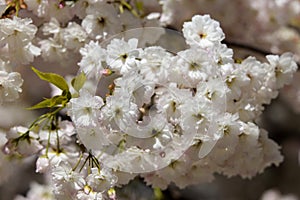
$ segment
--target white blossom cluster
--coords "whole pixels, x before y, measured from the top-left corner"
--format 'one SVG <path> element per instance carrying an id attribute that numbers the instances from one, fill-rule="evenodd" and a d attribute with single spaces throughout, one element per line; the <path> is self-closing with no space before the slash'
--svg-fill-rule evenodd
<path id="1" fill-rule="evenodd" d="M 17 196 L 16 200 L 27 199 L 115 199 L 115 192 L 112 187 L 125 185 L 136 176 L 142 176 L 148 185 L 165 189 L 172 182 L 181 188 L 191 184 L 211 181 L 216 173 L 231 176 L 239 175 L 248 179 L 273 164 L 278 165 L 283 159 L 279 151 L 280 147 L 268 137 L 267 131 L 258 127 L 255 120 L 261 115 L 265 105 L 278 95 L 279 89 L 290 82 L 297 66 L 291 53 L 285 53 L 280 56 L 268 55 L 263 63 L 252 56 L 242 60 L 235 60 L 231 49 L 221 42 L 226 38 L 218 21 L 213 20 L 209 15 L 195 15 L 191 20 L 183 24 L 182 34 L 187 47 L 179 51 L 157 45 L 149 45 L 157 40 L 163 31 L 158 28 L 146 28 L 150 26 L 158 26 L 160 14 L 154 13 L 143 13 L 125 1 L 93 0 L 64 1 L 54 0 L 24 0 L 28 8 L 22 14 L 29 17 L 0 18 L 0 103 L 14 101 L 19 97 L 23 81 L 19 73 L 14 72 L 16 66 L 32 64 L 37 56 L 43 57 L 43 62 L 56 62 L 65 67 L 70 67 L 67 63 L 78 59 L 79 75 L 67 84 L 58 76 L 35 72 L 43 79 L 53 83 L 60 93 L 55 92 L 54 98 L 43 101 L 46 106 L 38 108 L 52 108 L 49 113 L 42 115 L 28 127 L 16 126 L 7 131 L 5 139 L 1 133 L 0 143 L 4 153 L 0 157 L 0 175 L 9 170 L 5 162 L 1 163 L 6 159 L 4 152 L 9 159 L 38 156 L 36 163 L 36 172 L 46 174 L 49 179 L 46 183 L 51 187 L 32 184 L 27 197 Z M 168 6 L 171 1 L 164 1 L 161 22 L 168 19 Z M 65 112 L 71 117 L 71 121 L 62 120 L 55 115 L 60 112 Z M 0 14 L 5 11 L 0 0 Z M 177 43 L 170 39 L 167 43 Z"/>
<path id="2" fill-rule="evenodd" d="M 139 48 L 137 39 L 131 39 L 127 41 L 120 39 L 114 39 L 104 48 L 97 43 L 91 42 L 81 49 L 83 57 L 80 63 L 80 70 L 86 73 L 90 80 L 106 80 L 113 88 L 108 95 L 94 94 L 85 89 L 81 90 L 79 97 L 71 99 L 68 111 L 76 127 L 79 139 L 85 147 L 101 157 L 104 165 L 114 170 L 141 174 L 147 183 L 155 187 L 166 188 L 171 181 L 180 187 L 184 187 L 192 183 L 211 181 L 215 172 L 229 176 L 238 175 L 244 177 L 251 177 L 260 172 L 267 166 L 280 163 L 283 159 L 279 152 L 279 146 L 268 138 L 266 131 L 260 128 L 255 124 L 255 120 L 261 113 L 265 104 L 269 104 L 271 99 L 276 97 L 280 88 L 291 81 L 292 74 L 296 71 L 297 67 L 290 53 L 286 53 L 281 56 L 270 55 L 266 57 L 268 62 L 262 63 L 251 56 L 240 62 L 234 62 L 232 50 L 220 42 L 224 39 L 224 34 L 217 21 L 213 20 L 207 15 L 202 16 L 198 15 L 193 17 L 191 22 L 186 22 L 183 27 L 183 34 L 190 48 L 174 54 L 158 46 Z M 97 60 L 96 68 L 95 62 L 87 63 L 92 60 Z"/>
<path id="3" fill-rule="evenodd" d="M 294 52 L 297 59 L 299 60 L 298 54 L 300 53 L 299 42 L 300 44 L 299 25 L 300 3 L 298 0 L 268 0 L 264 1 L 256 0 L 238 0 L 234 1 L 226 0 L 217 0 L 213 1 L 207 0 L 161 0 L 162 8 L 162 15 L 160 19 L 162 23 L 169 24 L 176 27 L 181 27 L 182 23 L 187 19 L 189 19 L 194 15 L 200 13 L 209 13 L 215 19 L 222 22 L 223 29 L 226 34 L 226 39 L 230 42 L 234 42 L 251 45 L 260 49 L 274 53 L 281 53 L 286 51 L 290 51 Z"/>
<path id="4" fill-rule="evenodd" d="M 19 73 L 15 72 L 16 67 L 33 63 L 35 57 L 41 56 L 45 62 L 58 62 L 60 67 L 68 67 L 75 64 L 70 58 L 78 58 L 78 50 L 91 40 L 102 40 L 113 35 L 129 29 L 152 26 L 159 26 L 158 18 L 160 14 L 154 14 L 142 16 L 138 13 L 132 13 L 134 9 L 130 7 L 127 9 L 123 8 L 126 5 L 120 5 L 123 9 L 119 12 L 119 2 L 106 0 L 96 1 L 88 1 L 84 0 L 74 1 L 58 1 L 46 0 L 44 1 L 26 0 L 23 2 L 27 9 L 20 11 L 20 15 L 25 17 L 16 16 L 0 19 L 0 93 L 1 97 L 0 102 L 9 102 L 18 99 L 23 81 Z M 9 8 L 5 1 L 0 0 L 0 14 L 4 15 L 5 9 Z M 17 5 L 8 0 L 7 4 Z M 21 2 L 16 4 L 23 4 Z"/>
<path id="5" fill-rule="evenodd" d="M 27 18 L 23 19 L 18 17 L 13 17 L 13 19 L 8 19 L 8 18 L 0 20 L 0 50 L 1 54 L 0 59 L 4 61 L 9 61 L 10 64 L 14 66 L 22 64 L 27 64 L 33 61 L 34 56 L 38 56 L 40 53 L 40 49 L 32 44 L 32 39 L 33 40 L 37 31 L 37 27 L 33 24 L 31 19 Z"/>
<path id="6" fill-rule="evenodd" d="M 0 105 L 4 102 L 8 102 L 15 101 L 19 97 L 19 93 L 22 91 L 21 87 L 23 83 L 21 76 L 18 72 L 13 71 L 14 67 L 23 64 L 27 64 L 33 61 L 34 56 L 39 55 L 40 51 L 38 47 L 34 46 L 31 41 L 32 41 L 37 30 L 36 26 L 32 24 L 32 20 L 28 19 L 23 19 L 16 17 L 12 19 L 1 19 L 0 22 Z"/>
<path id="7" fill-rule="evenodd" d="M 45 61 L 58 62 L 64 62 L 64 64 L 68 66 L 66 61 L 78 54 L 78 50 L 92 40 L 104 41 L 103 40 L 113 35 L 118 34 L 124 31 L 136 28 L 145 27 L 159 26 L 158 14 L 154 14 L 143 16 L 135 16 L 129 9 L 125 9 L 120 12 L 118 8 L 118 1 L 100 0 L 102 1 L 86 0 L 81 0 L 76 2 L 68 1 L 54 1 L 46 0 L 39 3 L 31 0 L 25 0 L 29 9 L 36 15 L 45 21 L 42 27 L 43 36 L 40 39 L 39 43 L 41 50 L 41 55 Z M 64 5 L 70 2 L 72 6 Z M 73 18 L 78 18 L 78 20 L 70 20 Z"/>

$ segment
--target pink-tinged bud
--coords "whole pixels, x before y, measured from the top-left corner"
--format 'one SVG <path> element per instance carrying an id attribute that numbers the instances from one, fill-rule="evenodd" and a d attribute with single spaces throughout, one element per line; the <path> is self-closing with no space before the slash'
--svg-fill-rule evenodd
<path id="1" fill-rule="evenodd" d="M 109 69 L 105 69 L 101 71 L 102 74 L 108 76 L 112 74 L 113 72 L 113 71 Z"/>
<path id="2" fill-rule="evenodd" d="M 65 3 L 63 2 L 64 1 L 60 2 L 58 6 L 60 8 L 58 9 L 63 9 L 65 7 Z"/>

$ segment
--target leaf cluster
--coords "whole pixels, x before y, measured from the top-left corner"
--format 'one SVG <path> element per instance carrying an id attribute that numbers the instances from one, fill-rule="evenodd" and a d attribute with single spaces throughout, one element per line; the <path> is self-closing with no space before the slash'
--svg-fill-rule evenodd
<path id="1" fill-rule="evenodd" d="M 72 97 L 68 84 L 65 79 L 61 76 L 57 74 L 53 73 L 48 73 L 42 72 L 33 67 L 32 66 L 32 70 L 36 73 L 39 78 L 48 82 L 54 85 L 62 91 L 61 95 L 57 95 L 51 98 L 46 98 L 42 101 L 36 104 L 29 108 L 31 110 L 45 108 L 64 108 L 70 100 Z M 84 73 L 81 73 L 72 80 L 71 83 L 72 87 L 78 92 L 83 86 L 86 80 L 86 77 Z"/>

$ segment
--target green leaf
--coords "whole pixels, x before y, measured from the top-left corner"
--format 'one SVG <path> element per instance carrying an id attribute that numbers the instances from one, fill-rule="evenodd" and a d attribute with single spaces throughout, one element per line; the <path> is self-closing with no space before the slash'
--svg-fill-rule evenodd
<path id="1" fill-rule="evenodd" d="M 55 96 L 52 98 L 52 102 L 50 103 L 53 103 L 49 106 L 54 107 L 61 106 L 65 106 L 65 105 L 69 100 L 66 96 L 58 95 L 59 96 Z"/>
<path id="2" fill-rule="evenodd" d="M 79 91 L 83 86 L 86 80 L 86 76 L 83 72 L 81 73 L 73 79 L 72 79 L 71 83 L 74 89 L 78 92 L 79 92 Z"/>
<path id="3" fill-rule="evenodd" d="M 119 10 L 121 14 L 124 12 L 124 9 L 122 5 L 120 3 L 119 8 Z"/>
<path id="4" fill-rule="evenodd" d="M 134 16 L 138 18 L 139 16 L 139 15 L 136 10 L 132 9 L 134 10 L 131 10 L 131 12 Z"/>
<path id="5" fill-rule="evenodd" d="M 124 0 L 121 0 L 121 5 L 125 6 L 127 9 L 131 10 L 132 9 L 131 5 Z"/>
<path id="6" fill-rule="evenodd" d="M 51 108 L 56 107 L 61 105 L 64 106 L 68 101 L 67 97 L 66 96 L 59 95 L 55 96 L 49 99 L 46 99 L 27 109 L 31 110 L 45 108 Z"/>
<path id="7" fill-rule="evenodd" d="M 40 71 L 33 67 L 32 66 L 32 70 L 37 74 L 39 78 L 53 84 L 54 85 L 60 89 L 64 91 L 69 91 L 69 88 L 67 83 L 63 77 L 57 74 L 53 73 L 45 73 Z"/>
<path id="8" fill-rule="evenodd" d="M 155 200 L 163 200 L 164 198 L 164 196 L 160 188 L 155 188 L 153 189 L 154 195 Z"/>
<path id="9" fill-rule="evenodd" d="M 136 7 L 139 12 L 143 12 L 143 6 L 144 8 L 143 3 L 142 1 L 136 1 L 135 6 L 136 4 Z"/>
<path id="10" fill-rule="evenodd" d="M 36 104 L 35 105 L 28 108 L 26 109 L 32 110 L 37 109 L 50 107 L 51 103 L 51 99 L 46 99 Z"/>

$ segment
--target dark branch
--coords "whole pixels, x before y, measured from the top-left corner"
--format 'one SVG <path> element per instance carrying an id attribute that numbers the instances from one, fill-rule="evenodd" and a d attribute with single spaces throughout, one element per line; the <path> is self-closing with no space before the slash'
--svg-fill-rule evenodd
<path id="1" fill-rule="evenodd" d="M 246 44 L 230 41 L 225 40 L 224 43 L 230 47 L 242 48 L 243 49 L 258 53 L 264 56 L 273 54 L 273 53 L 256 47 Z M 298 70 L 300 70 L 300 63 L 298 62 L 296 62 L 297 66 L 298 66 Z"/>
<path id="2" fill-rule="evenodd" d="M 230 47 L 233 47 L 245 49 L 247 50 L 261 54 L 265 56 L 273 53 L 270 52 L 262 49 L 261 49 L 257 47 L 256 47 L 246 44 L 236 42 L 225 40 L 224 43 Z"/>

